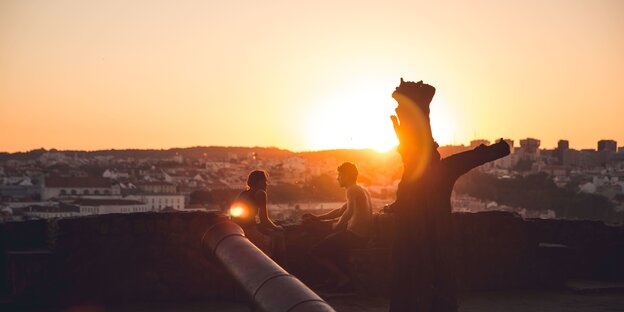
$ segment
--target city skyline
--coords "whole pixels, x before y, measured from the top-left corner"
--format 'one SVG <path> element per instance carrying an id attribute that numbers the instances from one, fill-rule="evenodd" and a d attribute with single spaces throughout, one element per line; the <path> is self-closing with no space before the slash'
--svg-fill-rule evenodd
<path id="1" fill-rule="evenodd" d="M 65 149 L 53 147 L 40 147 L 27 150 L 8 151 L 0 150 L 0 153 L 25 153 L 41 149 L 50 151 L 55 150 L 62 152 L 66 151 L 68 152 L 73 151 L 90 152 L 112 150 L 167 150 L 216 147 L 221 148 L 252 148 L 270 149 L 274 148 L 295 153 L 338 150 L 351 150 L 370 149 L 382 153 L 394 152 L 397 146 L 397 144 L 385 150 L 380 150 L 372 147 L 350 148 L 337 148 L 301 150 L 294 150 L 277 146 L 272 146 L 252 145 L 248 146 L 236 145 L 195 145 L 191 146 L 151 147 L 139 148 L 135 147 L 119 148 L 112 147 L 110 148 L 88 149 Z M 580 147 L 570 143 L 569 139 L 558 139 L 554 146 L 544 146 L 540 138 L 532 137 L 525 137 L 521 138 L 502 138 L 505 140 L 512 140 L 514 148 L 520 148 L 520 140 L 533 139 L 540 141 L 539 150 L 553 150 L 558 148 L 558 143 L 564 140 L 567 144 L 566 149 L 577 150 L 600 150 L 600 142 L 605 141 L 615 141 L 615 152 L 620 152 L 624 150 L 624 143 L 608 138 L 604 138 L 596 141 L 594 146 Z M 469 147 L 475 143 L 481 143 L 487 141 L 493 143 L 501 138 L 492 139 L 488 138 L 474 138 L 467 142 L 452 142 L 449 144 L 440 145 L 440 147 L 458 147 L 460 146 Z"/>
<path id="2" fill-rule="evenodd" d="M 620 0 L 571 3 L 564 1 L 505 3 L 448 1 L 432 3 L 323 2 L 302 4 L 276 1 L 264 3 L 205 3 L 192 1 L 176 5 L 165 2 L 83 1 L 79 3 L 68 2 L 4 1 L 0 6 L 0 151 L 14 152 L 43 148 L 90 150 L 116 148 L 166 148 L 192 146 L 272 146 L 297 151 L 348 148 L 390 149 L 396 142 L 389 117 L 396 105 L 390 95 L 401 78 L 426 81 L 438 88 L 431 107 L 432 130 L 440 145 L 465 144 L 477 138 L 539 138 L 545 148 L 555 147 L 559 139 L 567 139 L 575 149 L 595 148 L 597 140 L 608 139 L 624 142 L 624 127 L 619 119 L 624 112 L 624 95 L 618 89 L 624 67 L 624 17 L 624 4 Z"/>

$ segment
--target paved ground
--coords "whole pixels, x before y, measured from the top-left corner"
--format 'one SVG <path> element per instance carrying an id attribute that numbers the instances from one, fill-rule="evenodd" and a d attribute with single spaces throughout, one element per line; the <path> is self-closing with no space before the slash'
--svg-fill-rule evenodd
<path id="1" fill-rule="evenodd" d="M 553 311 L 562 312 L 624 312 L 624 291 L 620 289 L 614 291 L 608 291 L 581 293 L 567 290 L 555 291 L 517 291 L 479 292 L 462 294 L 459 299 L 460 307 L 460 312 L 549 312 Z M 64 312 L 202 312 L 210 311 L 221 312 L 247 312 L 252 311 L 245 303 L 235 302 L 199 302 L 140 303 L 104 306 L 79 306 L 60 310 Z M 382 297 L 365 297 L 353 295 L 321 295 L 339 312 L 384 312 L 388 310 L 387 299 Z M 43 312 L 59 310 L 42 308 L 44 309 L 31 309 L 27 311 Z M 10 311 L 15 310 L 0 304 L 0 311 Z"/>
<path id="2" fill-rule="evenodd" d="M 550 291 L 546 292 L 532 291 L 506 291 L 502 292 L 482 292 L 463 294 L 460 298 L 460 312 L 497 312 L 501 311 L 512 312 L 523 312 L 527 311 L 534 312 L 558 311 L 565 312 L 624 312 L 624 293 L 606 293 L 580 294 L 569 291 Z M 150 304 L 131 305 L 114 307 L 107 307 L 100 310 L 88 310 L 93 312 L 108 311 L 120 312 L 141 311 L 167 312 L 180 311 L 197 312 L 202 311 L 243 312 L 252 311 L 243 303 L 225 302 L 212 303 L 208 302 L 187 302 L 185 303 Z M 387 300 L 383 298 L 361 297 L 353 295 L 337 295 L 324 298 L 339 312 L 385 312 L 388 308 Z"/>
<path id="3" fill-rule="evenodd" d="M 506 311 L 510 312 L 531 311 L 539 312 L 544 311 L 579 312 L 591 311 L 602 312 L 607 312 L 624 311 L 624 293 L 608 293 L 578 294 L 570 291 L 548 292 L 526 291 L 519 291 L 515 292 L 497 292 L 469 294 L 462 296 L 460 303 L 460 311 L 466 312 L 481 311 L 485 312 L 494 311 Z"/>
<path id="4" fill-rule="evenodd" d="M 512 312 L 523 312 L 527 311 L 536 312 L 558 311 L 565 312 L 607 312 L 624 311 L 624 293 L 598 294 L 586 294 L 580 295 L 569 291 L 551 292 L 523 291 L 507 291 L 503 292 L 481 292 L 462 295 L 459 300 L 461 312 L 497 312 L 501 311 Z M 353 297 L 345 297 L 341 298 L 328 298 L 329 303 L 339 312 L 361 311 L 366 312 L 379 312 L 388 310 L 388 305 L 386 300 L 382 298 L 368 298 L 364 299 Z"/>

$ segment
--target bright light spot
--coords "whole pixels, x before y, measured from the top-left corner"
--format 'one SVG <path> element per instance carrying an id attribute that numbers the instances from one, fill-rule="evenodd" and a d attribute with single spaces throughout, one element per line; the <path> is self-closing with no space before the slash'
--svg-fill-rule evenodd
<path id="1" fill-rule="evenodd" d="M 378 77 L 365 77 L 352 80 L 331 90 L 315 99 L 310 99 L 309 105 L 310 109 L 307 113 L 307 125 L 305 130 L 306 144 L 310 150 L 333 149 L 348 149 L 371 148 L 381 152 L 392 151 L 398 144 L 389 115 L 395 115 L 396 101 L 390 96 L 399 83 L 381 75 Z M 452 144 L 457 127 L 451 108 L 446 103 L 444 94 L 438 91 L 434 97 L 430 107 L 430 118 L 433 137 L 440 146 Z"/>
<path id="2" fill-rule="evenodd" d="M 308 123 L 306 132 L 307 144 L 312 150 L 329 149 L 347 149 L 371 148 L 381 152 L 389 151 L 398 144 L 389 116 L 394 114 L 396 103 L 391 97 L 392 88 L 372 79 L 355 81 L 325 96 L 317 99 L 308 115 Z"/>
<path id="3" fill-rule="evenodd" d="M 397 109 L 397 114 L 401 122 L 401 135 L 411 143 L 402 147 L 402 149 L 407 152 L 410 158 L 411 168 L 411 175 L 407 177 L 415 180 L 421 176 L 428 166 L 431 159 L 432 151 L 432 140 L 431 130 L 426 116 L 421 109 L 417 108 L 417 105 L 407 97 L 398 94 L 396 96 L 402 104 Z"/>
<path id="4" fill-rule="evenodd" d="M 229 212 L 231 217 L 238 218 L 242 217 L 243 216 L 245 212 L 244 208 L 243 208 L 239 206 L 234 206 L 236 207 L 231 207 Z"/>
<path id="5" fill-rule="evenodd" d="M 453 121 L 453 116 L 448 111 L 447 107 L 443 101 L 434 97 L 434 98 L 430 106 L 430 119 L 433 137 L 440 146 L 452 144 L 454 139 L 453 135 L 455 132 L 456 125 Z"/>

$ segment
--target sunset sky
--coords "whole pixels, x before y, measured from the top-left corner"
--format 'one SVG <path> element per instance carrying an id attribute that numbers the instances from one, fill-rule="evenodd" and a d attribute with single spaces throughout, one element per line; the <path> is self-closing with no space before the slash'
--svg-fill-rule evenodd
<path id="1" fill-rule="evenodd" d="M 41 147 L 62 149 L 163 148 L 204 145 L 273 146 L 297 151 L 336 148 L 388 148 L 396 143 L 389 117 L 396 105 L 390 95 L 401 78 L 427 81 L 438 89 L 432 105 L 433 134 L 441 144 L 467 144 L 471 139 L 507 137 L 517 140 L 527 137 L 540 138 L 544 147 L 554 147 L 558 139 L 568 139 L 574 148 L 595 147 L 597 139 L 614 139 L 624 147 L 624 0 L 435 1 L 156 1 L 96 0 L 61 1 L 4 0 L 0 2 L 0 151 L 24 151 Z"/>

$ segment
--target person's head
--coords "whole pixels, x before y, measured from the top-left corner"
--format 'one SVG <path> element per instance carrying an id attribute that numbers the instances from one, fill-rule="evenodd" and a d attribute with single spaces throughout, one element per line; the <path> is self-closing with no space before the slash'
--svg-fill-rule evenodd
<path id="1" fill-rule="evenodd" d="M 349 162 L 345 162 L 337 168 L 338 174 L 338 181 L 341 187 L 347 187 L 352 185 L 356 183 L 358 174 L 359 173 L 357 168 L 354 163 Z"/>
<path id="2" fill-rule="evenodd" d="M 267 189 L 268 173 L 262 170 L 253 170 L 248 176 L 246 184 L 249 189 L 254 188 Z"/>
<path id="3" fill-rule="evenodd" d="M 419 108 L 423 115 L 429 120 L 430 104 L 436 91 L 435 87 L 424 83 L 422 80 L 418 82 L 406 81 L 401 78 L 400 85 L 395 90 L 392 95 L 395 100 L 399 103 L 399 106 L 405 105 L 410 106 L 415 105 L 415 107 Z"/>

